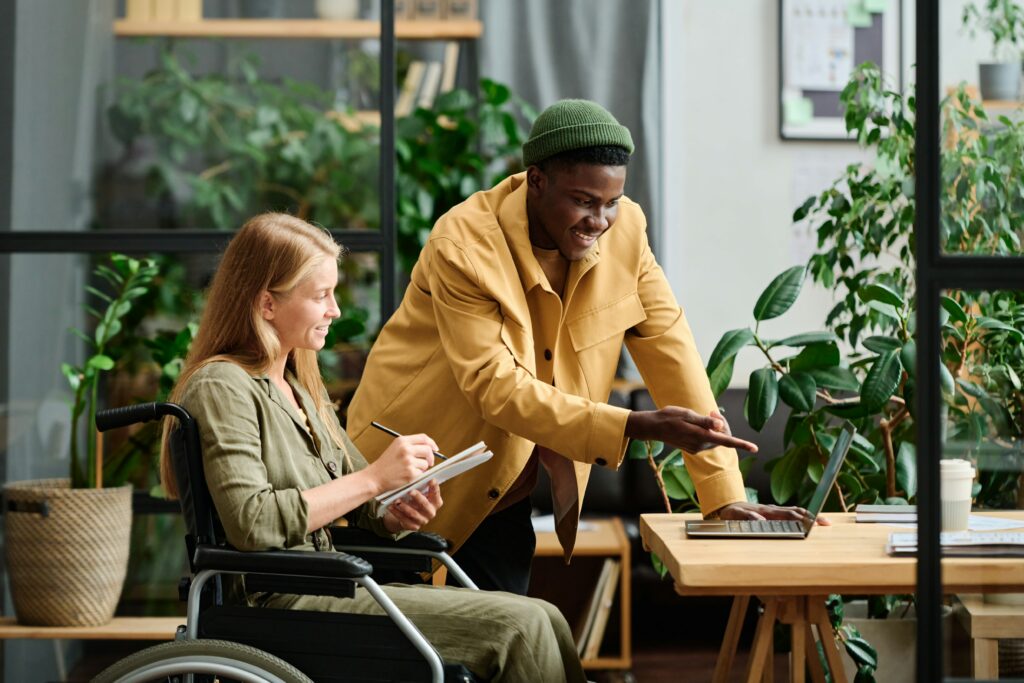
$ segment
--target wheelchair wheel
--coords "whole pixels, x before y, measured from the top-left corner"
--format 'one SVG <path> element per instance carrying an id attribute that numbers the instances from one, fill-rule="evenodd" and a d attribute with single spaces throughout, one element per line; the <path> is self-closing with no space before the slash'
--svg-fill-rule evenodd
<path id="1" fill-rule="evenodd" d="M 311 679 L 291 665 L 277 657 L 253 647 L 229 641 L 199 639 L 164 643 L 138 652 L 114 664 L 94 678 L 92 683 L 147 683 L 159 681 L 175 682 L 188 681 L 237 681 L 241 683 L 312 683 Z"/>

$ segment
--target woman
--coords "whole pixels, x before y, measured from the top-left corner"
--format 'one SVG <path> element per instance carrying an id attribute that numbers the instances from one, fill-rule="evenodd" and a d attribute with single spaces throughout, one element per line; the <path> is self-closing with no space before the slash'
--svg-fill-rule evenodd
<path id="1" fill-rule="evenodd" d="M 340 249 L 327 232 L 286 214 L 265 214 L 249 220 L 228 245 L 211 286 L 199 330 L 171 398 L 196 417 L 201 438 L 206 479 L 228 541 L 239 550 L 285 549 L 316 552 L 333 549 L 327 527 L 340 517 L 384 535 L 418 529 L 432 519 L 443 500 L 434 481 L 426 493 L 414 492 L 377 519 L 374 498 L 381 492 L 403 485 L 432 465 L 436 444 L 425 434 L 398 437 L 372 466 L 367 464 L 340 426 L 320 377 L 316 354 L 323 346 L 331 322 L 340 315 L 333 293 L 337 284 Z M 569 628 L 561 614 L 547 602 L 501 593 L 394 584 L 383 589 L 447 661 L 462 663 L 480 678 L 510 681 L 580 681 L 585 680 Z M 248 594 L 240 597 L 251 605 L 356 613 L 384 613 L 361 587 L 353 599 L 283 594 Z M 161 477 L 171 493 L 174 481 L 165 440 Z"/>

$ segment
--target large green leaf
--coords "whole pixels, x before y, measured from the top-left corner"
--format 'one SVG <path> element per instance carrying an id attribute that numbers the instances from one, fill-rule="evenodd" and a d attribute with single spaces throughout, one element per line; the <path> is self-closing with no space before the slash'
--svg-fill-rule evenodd
<path id="1" fill-rule="evenodd" d="M 771 347 L 781 346 L 796 347 L 804 347 L 812 344 L 833 342 L 837 341 L 834 333 L 827 331 L 819 331 L 817 332 L 811 332 L 794 335 L 771 343 Z"/>
<path id="2" fill-rule="evenodd" d="M 696 496 L 695 487 L 690 476 L 684 467 L 679 467 L 670 469 L 663 470 L 663 480 L 666 488 L 666 492 L 670 498 L 678 500 L 689 500 L 696 501 Z"/>
<path id="3" fill-rule="evenodd" d="M 810 412 L 814 407 L 816 392 L 816 384 L 812 376 L 803 372 L 795 372 L 788 374 L 784 374 L 779 381 L 779 393 L 782 400 L 797 411 Z"/>
<path id="4" fill-rule="evenodd" d="M 803 448 L 797 448 L 783 455 L 781 459 L 777 461 L 771 472 L 770 479 L 770 486 L 772 495 L 777 504 L 784 504 L 795 494 L 803 480 L 807 470 L 807 450 Z"/>
<path id="5" fill-rule="evenodd" d="M 841 356 L 838 347 L 835 343 L 816 343 L 807 346 L 796 356 L 789 360 L 790 371 L 806 371 L 834 367 L 839 365 Z"/>
<path id="6" fill-rule="evenodd" d="M 862 301 L 867 302 L 876 301 L 890 305 L 896 308 L 904 308 L 905 302 L 901 295 L 892 289 L 884 285 L 878 284 L 869 284 L 857 290 L 857 295 Z"/>
<path id="7" fill-rule="evenodd" d="M 793 305 L 800 293 L 805 273 L 805 268 L 801 266 L 796 266 L 785 271 L 773 280 L 760 296 L 756 303 L 753 311 L 755 320 L 761 321 L 777 317 L 783 314 Z"/>
<path id="8" fill-rule="evenodd" d="M 707 367 L 707 371 L 709 376 L 724 362 L 729 359 L 734 357 L 739 351 L 753 340 L 754 336 L 753 332 L 748 328 L 741 328 L 728 331 L 722 336 L 711 355 Z"/>
<path id="9" fill-rule="evenodd" d="M 899 350 L 903 344 L 898 338 L 883 336 L 871 336 L 863 340 L 863 345 L 868 349 L 879 354 L 894 350 Z"/>
<path id="10" fill-rule="evenodd" d="M 916 342 L 912 339 L 905 343 L 900 352 L 900 359 L 902 367 L 906 370 L 911 378 L 915 377 L 916 369 Z"/>
<path id="11" fill-rule="evenodd" d="M 749 424 L 756 431 L 760 431 L 775 411 L 778 401 L 779 391 L 778 380 L 773 368 L 761 368 L 751 373 L 745 408 L 746 416 Z"/>
<path id="12" fill-rule="evenodd" d="M 809 371 L 818 386 L 824 388 L 855 392 L 860 390 L 860 383 L 855 376 L 848 368 L 838 367 L 814 369 Z"/>
<path id="13" fill-rule="evenodd" d="M 967 321 L 967 315 L 958 302 L 948 296 L 942 295 L 940 298 L 940 303 L 944 309 L 948 312 L 951 320 L 955 322 L 963 323 Z"/>
<path id="14" fill-rule="evenodd" d="M 710 383 L 713 393 L 716 398 L 726 389 L 731 381 L 734 368 L 735 356 L 729 358 L 712 371 L 709 377 Z"/>
<path id="15" fill-rule="evenodd" d="M 897 486 L 904 491 L 909 499 L 916 495 L 917 480 L 916 457 L 916 450 L 914 444 L 905 441 L 900 444 L 896 459 L 896 478 Z"/>
<path id="16" fill-rule="evenodd" d="M 861 389 L 861 401 L 869 410 L 877 410 L 886 404 L 897 389 L 901 377 L 902 369 L 897 351 L 893 350 L 878 356 L 868 373 Z"/>

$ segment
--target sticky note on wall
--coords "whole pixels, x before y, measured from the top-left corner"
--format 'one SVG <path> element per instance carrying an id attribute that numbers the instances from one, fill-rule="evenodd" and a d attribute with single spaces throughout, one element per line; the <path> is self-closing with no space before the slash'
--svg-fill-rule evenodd
<path id="1" fill-rule="evenodd" d="M 872 24 L 871 12 L 865 6 L 865 0 L 848 0 L 847 11 L 847 23 L 852 27 L 857 28 L 870 27 Z"/>
<path id="2" fill-rule="evenodd" d="M 789 97 L 784 100 L 783 107 L 783 115 L 785 124 L 798 125 L 809 123 L 813 117 L 813 103 L 809 98 L 803 97 Z"/>

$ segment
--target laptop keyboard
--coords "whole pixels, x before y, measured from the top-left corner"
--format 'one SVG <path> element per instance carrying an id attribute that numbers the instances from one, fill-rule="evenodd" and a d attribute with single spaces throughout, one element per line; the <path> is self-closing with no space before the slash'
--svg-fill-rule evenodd
<path id="1" fill-rule="evenodd" d="M 727 530 L 731 532 L 749 533 L 753 532 L 760 533 L 777 533 L 790 532 L 803 533 L 804 530 L 802 524 L 794 520 L 727 520 Z"/>

